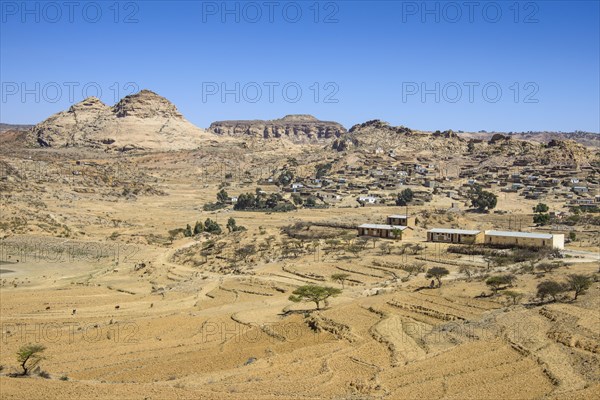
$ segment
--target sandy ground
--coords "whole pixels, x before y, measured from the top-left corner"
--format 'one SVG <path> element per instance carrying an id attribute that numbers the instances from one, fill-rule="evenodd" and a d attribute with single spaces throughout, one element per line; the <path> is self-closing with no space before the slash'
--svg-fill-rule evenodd
<path id="1" fill-rule="evenodd" d="M 113 188 L 96 187 L 93 193 L 74 189 L 85 185 L 67 185 L 61 180 L 30 185 L 3 202 L 3 221 L 37 208 L 59 225 L 69 225 L 70 237 L 47 234 L 39 225 L 28 224 L 24 232 L 4 238 L 0 262 L 0 319 L 2 339 L 0 354 L 0 398 L 247 399 L 376 399 L 593 399 L 600 392 L 600 284 L 596 283 L 576 300 L 537 305 L 534 299 L 536 285 L 544 278 L 564 280 L 568 273 L 597 273 L 599 265 L 593 235 L 582 234 L 582 246 L 569 247 L 571 265 L 545 275 L 520 274 L 513 289 L 524 294 L 521 304 L 513 305 L 503 296 L 477 297 L 491 292 L 481 279 L 468 280 L 458 271 L 461 264 L 470 265 L 481 274 L 486 273 L 484 260 L 445 253 L 445 245 L 424 244 L 426 226 L 508 228 L 506 216 L 466 214 L 451 216 L 433 213 L 388 255 L 378 249 L 382 241 L 369 243 L 359 255 L 326 251 L 326 240 L 306 240 L 298 257 L 283 257 L 280 251 L 286 238 L 279 228 L 298 222 L 357 223 L 382 223 L 387 215 L 406 211 L 395 207 L 358 207 L 350 200 L 335 208 L 276 213 L 238 212 L 228 209 L 205 213 L 201 205 L 216 198 L 217 182 L 198 182 L 193 169 L 176 154 L 139 158 L 133 172 L 169 195 L 141 194 L 131 199 L 108 194 Z M 221 255 L 200 256 L 200 249 L 211 237 L 168 239 L 168 231 L 211 217 L 224 226 L 230 216 L 248 230 L 220 236 L 224 247 Z M 316 312 L 312 303 L 292 303 L 287 298 L 296 287 L 310 283 L 343 287 L 328 277 L 341 271 L 350 275 L 340 296 L 330 299 L 324 309 Z M 14 352 L 28 342 L 47 346 L 40 366 L 51 378 L 8 376 L 19 369 Z M 428 289 L 430 281 L 421 273 L 409 278 L 399 265 L 418 262 L 451 270 L 440 288 Z M 510 196 L 499 200 L 499 208 L 527 221 L 533 204 Z M 271 248 L 235 263 L 241 274 L 228 269 L 236 249 L 246 244 L 265 245 L 273 235 Z M 418 243 L 428 246 L 419 254 L 399 255 L 401 243 Z M 426 207 L 411 208 L 411 213 L 451 206 L 451 199 L 438 198 Z M 233 183 L 227 190 L 231 195 L 254 190 L 255 184 Z M 30 190 L 43 205 L 23 205 Z"/>

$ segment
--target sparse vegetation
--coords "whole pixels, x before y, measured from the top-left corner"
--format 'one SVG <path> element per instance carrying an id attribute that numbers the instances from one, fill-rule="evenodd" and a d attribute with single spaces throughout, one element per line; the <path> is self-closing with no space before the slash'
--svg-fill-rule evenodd
<path id="1" fill-rule="evenodd" d="M 592 283 L 592 279 L 588 276 L 580 274 L 570 274 L 568 277 L 568 282 L 569 290 L 574 291 L 574 300 L 577 300 L 578 296 L 585 293 L 588 290 Z"/>
<path id="2" fill-rule="evenodd" d="M 428 268 L 426 275 L 427 278 L 436 278 L 438 285 L 436 286 L 441 287 L 442 284 L 441 279 L 441 278 L 449 274 L 449 273 L 448 269 L 441 267 L 433 267 L 429 269 Z"/>
<path id="3" fill-rule="evenodd" d="M 28 375 L 31 369 L 37 366 L 44 358 L 42 354 L 46 349 L 46 347 L 42 345 L 36 344 L 28 344 L 28 345 L 21 346 L 17 352 L 17 359 L 23 371 L 21 375 Z"/>
<path id="4" fill-rule="evenodd" d="M 295 302 L 314 302 L 316 305 L 316 309 L 320 310 L 321 303 L 325 301 L 329 298 L 339 295 L 342 291 L 339 289 L 314 285 L 306 285 L 298 288 L 294 290 L 289 298 L 290 301 Z"/>
<path id="5" fill-rule="evenodd" d="M 553 301 L 557 301 L 558 295 L 566 291 L 567 289 L 566 285 L 552 280 L 547 280 L 542 282 L 537 285 L 537 296 L 542 302 L 547 297 L 551 297 Z"/>
<path id="6" fill-rule="evenodd" d="M 345 282 L 350 276 L 350 274 L 346 273 L 337 273 L 331 275 L 331 280 L 335 282 L 337 282 L 341 284 L 343 289 L 345 286 Z"/>

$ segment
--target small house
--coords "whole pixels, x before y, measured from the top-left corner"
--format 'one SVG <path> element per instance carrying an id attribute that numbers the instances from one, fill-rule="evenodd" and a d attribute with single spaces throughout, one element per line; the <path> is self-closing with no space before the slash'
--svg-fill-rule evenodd
<path id="1" fill-rule="evenodd" d="M 414 217 L 410 217 L 406 215 L 400 214 L 394 214 L 396 215 L 391 215 L 387 216 L 386 222 L 390 225 L 411 226 L 415 226 L 415 219 Z"/>
<path id="2" fill-rule="evenodd" d="M 408 235 L 412 229 L 412 228 L 405 226 L 382 224 L 363 224 L 358 227 L 358 236 L 369 236 L 373 237 L 394 239 L 399 240 Z"/>

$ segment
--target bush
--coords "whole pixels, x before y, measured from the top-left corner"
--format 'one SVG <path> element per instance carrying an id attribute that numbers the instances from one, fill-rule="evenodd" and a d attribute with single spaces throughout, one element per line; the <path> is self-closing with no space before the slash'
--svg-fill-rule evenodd
<path id="1" fill-rule="evenodd" d="M 222 230 L 219 224 L 209 218 L 207 218 L 204 224 L 204 231 L 210 233 L 217 234 L 221 234 Z"/>
<path id="2" fill-rule="evenodd" d="M 565 285 L 555 281 L 548 280 L 542 282 L 537 285 L 537 297 L 543 301 L 547 296 L 552 297 L 553 301 L 557 301 L 557 296 L 567 290 L 567 288 Z"/>
<path id="3" fill-rule="evenodd" d="M 486 284 L 491 287 L 495 295 L 497 292 L 500 288 L 501 286 L 506 285 L 510 285 L 514 281 L 515 277 L 511 275 L 499 275 L 490 277 L 486 280 Z"/>

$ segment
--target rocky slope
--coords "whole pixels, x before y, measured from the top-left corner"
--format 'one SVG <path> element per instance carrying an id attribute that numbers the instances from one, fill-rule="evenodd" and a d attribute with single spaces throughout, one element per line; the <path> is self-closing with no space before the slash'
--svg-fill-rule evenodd
<path id="1" fill-rule="evenodd" d="M 507 133 L 501 133 L 515 139 L 544 143 L 548 143 L 553 140 L 572 140 L 585 146 L 594 147 L 600 147 L 600 134 L 596 133 L 576 131 L 577 132 L 529 132 Z M 461 137 L 474 139 L 489 140 L 497 132 L 465 132 L 460 134 Z"/>
<path id="2" fill-rule="evenodd" d="M 372 120 L 361 124 L 354 125 L 348 132 L 333 142 L 332 146 L 334 150 L 341 151 L 356 149 L 373 150 L 380 149 L 386 152 L 391 151 L 409 151 L 414 154 L 414 153 L 426 151 L 442 151 L 445 153 L 449 150 L 455 153 L 465 151 L 467 142 L 452 131 L 429 133 L 419 132 L 403 126 L 392 126 L 386 122 L 379 120 Z"/>
<path id="3" fill-rule="evenodd" d="M 158 150 L 177 150 L 197 148 L 201 142 L 201 136 L 206 133 L 186 120 L 173 104 L 166 99 L 149 90 L 143 90 L 136 94 L 125 97 L 112 107 L 106 105 L 96 98 L 91 97 L 70 107 L 67 111 L 59 112 L 31 129 L 29 137 L 30 145 L 46 147 L 90 147 L 104 149 L 128 150 L 135 149 Z"/>
<path id="4" fill-rule="evenodd" d="M 288 115 L 283 118 L 274 120 L 242 120 L 220 121 L 213 122 L 209 128 L 210 132 L 220 135 L 233 136 L 248 136 L 267 139 L 274 138 L 286 138 L 298 143 L 303 143 L 318 142 L 324 140 L 332 140 L 339 137 L 347 131 L 340 123 L 328 121 L 321 121 L 310 115 Z"/>

